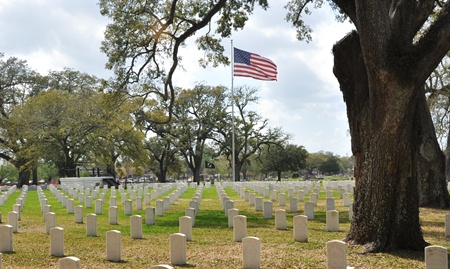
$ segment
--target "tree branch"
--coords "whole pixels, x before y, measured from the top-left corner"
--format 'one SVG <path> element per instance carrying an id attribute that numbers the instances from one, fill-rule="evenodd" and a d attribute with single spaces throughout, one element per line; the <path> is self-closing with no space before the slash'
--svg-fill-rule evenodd
<path id="1" fill-rule="evenodd" d="M 352 22 L 356 25 L 356 14 L 355 1 L 353 0 L 333 0 L 334 3 L 349 17 Z"/>
<path id="2" fill-rule="evenodd" d="M 420 40 L 415 47 L 415 50 L 417 58 L 417 66 L 421 67 L 416 69 L 415 80 L 424 82 L 437 66 L 438 66 L 442 59 L 447 54 L 450 49 L 450 2 L 446 2 L 434 22 Z"/>
<path id="3" fill-rule="evenodd" d="M 417 13 L 415 25 L 415 32 L 419 31 L 420 27 L 421 28 L 428 18 L 432 13 L 434 8 L 434 4 L 436 0 L 422 0 L 417 3 L 416 9 Z"/>
<path id="4" fill-rule="evenodd" d="M 168 74 L 167 78 L 165 82 L 165 91 L 166 95 L 170 90 L 169 119 L 171 119 L 172 111 L 173 106 L 175 97 L 174 88 L 172 81 L 173 75 L 178 65 L 178 51 L 180 46 L 186 39 L 192 35 L 198 30 L 206 26 L 211 20 L 213 16 L 217 13 L 225 6 L 226 0 L 221 0 L 214 5 L 211 9 L 202 19 L 199 23 L 193 25 L 177 38 L 176 39 L 173 51 L 172 57 L 173 63 Z"/>

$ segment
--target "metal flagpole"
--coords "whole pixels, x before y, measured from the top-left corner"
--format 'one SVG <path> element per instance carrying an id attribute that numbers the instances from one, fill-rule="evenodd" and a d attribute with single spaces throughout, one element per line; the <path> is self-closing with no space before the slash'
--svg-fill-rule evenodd
<path id="1" fill-rule="evenodd" d="M 231 99 L 232 113 L 232 177 L 234 183 L 236 181 L 235 170 L 235 129 L 234 108 L 234 52 L 233 41 L 231 38 L 231 72 L 231 93 L 232 101 Z"/>

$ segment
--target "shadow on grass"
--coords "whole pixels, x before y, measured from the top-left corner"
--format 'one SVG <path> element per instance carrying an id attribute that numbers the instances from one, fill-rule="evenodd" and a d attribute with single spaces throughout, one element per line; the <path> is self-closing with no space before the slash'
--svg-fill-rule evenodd
<path id="1" fill-rule="evenodd" d="M 110 262 L 116 264 L 128 264 L 129 262 L 125 260 L 115 261 L 104 260 L 107 262 Z"/>
<path id="2" fill-rule="evenodd" d="M 424 251 L 420 251 L 404 250 L 396 250 L 398 251 L 384 252 L 384 254 L 385 254 L 393 256 L 397 258 L 408 260 L 423 261 L 424 261 Z M 363 254 L 361 255 L 365 255 L 367 254 Z"/>
<path id="3" fill-rule="evenodd" d="M 198 266 L 191 264 L 185 264 L 183 265 L 177 265 L 177 267 L 186 268 L 194 268 Z"/>
<path id="4" fill-rule="evenodd" d="M 440 228 L 445 227 L 445 223 L 441 221 L 442 222 L 434 221 L 425 221 L 421 220 L 421 222 L 420 220 L 421 226 L 434 227 L 438 227 Z"/>
<path id="5" fill-rule="evenodd" d="M 225 215 L 223 210 L 201 210 L 196 218 L 195 227 L 198 228 L 213 228 L 228 229 L 228 219 Z M 274 226 L 274 218 L 269 219 L 265 219 L 260 216 L 253 215 L 249 214 L 245 214 L 248 212 L 239 212 L 247 217 L 247 227 L 258 227 L 265 228 Z"/>
<path id="6" fill-rule="evenodd" d="M 0 253 L 8 255 L 11 254 L 16 254 L 16 251 L 7 251 L 6 252 L 2 252 Z"/>
<path id="7" fill-rule="evenodd" d="M 197 228 L 220 228 L 227 229 L 228 227 L 228 219 L 225 215 L 223 211 L 224 210 L 200 210 L 197 216 L 196 215 L 195 226 Z"/>

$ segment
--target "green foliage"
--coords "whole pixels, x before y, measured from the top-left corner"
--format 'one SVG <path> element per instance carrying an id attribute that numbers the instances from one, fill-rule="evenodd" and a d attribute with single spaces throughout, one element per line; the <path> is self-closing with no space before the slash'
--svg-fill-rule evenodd
<path id="1" fill-rule="evenodd" d="M 55 166 L 56 165 L 43 163 L 38 165 L 38 178 L 46 180 L 48 182 L 49 182 L 53 179 L 57 178 L 59 176 L 59 172 L 57 167 Z"/>
<path id="2" fill-rule="evenodd" d="M 281 180 L 281 172 L 290 171 L 298 171 L 304 168 L 306 164 L 306 159 L 308 154 L 304 147 L 291 144 L 286 144 L 288 145 L 272 146 L 265 147 L 260 156 L 259 159 L 261 163 L 261 167 L 262 171 L 267 173 L 273 171 L 277 172 L 278 180 Z"/>
<path id="3" fill-rule="evenodd" d="M 340 170 L 339 161 L 338 157 L 335 156 L 331 154 L 328 155 L 327 154 L 325 160 L 321 163 L 318 169 L 322 174 L 328 175 L 335 174 L 339 173 Z"/>
<path id="4" fill-rule="evenodd" d="M 1 183 L 7 180 L 12 181 L 16 181 L 18 177 L 18 170 L 14 165 L 8 164 L 4 164 L 0 166 L 0 183 Z"/>
<path id="5" fill-rule="evenodd" d="M 291 176 L 291 178 L 296 179 L 300 177 L 300 176 L 299 172 L 293 172 Z"/>
<path id="6" fill-rule="evenodd" d="M 307 156 L 305 169 L 308 177 L 318 173 L 326 175 L 334 175 L 340 173 L 352 174 L 353 168 L 353 157 L 340 157 L 335 155 L 331 152 L 325 152 L 321 151 L 316 153 L 311 153 Z"/>
<path id="7" fill-rule="evenodd" d="M 97 121 L 102 116 L 95 102 L 94 93 L 85 93 L 50 90 L 27 100 L 23 105 L 15 110 L 15 115 L 18 119 L 22 119 L 20 127 L 21 133 L 32 141 L 35 141 L 28 157 L 36 159 L 41 157 L 55 164 L 58 168 L 75 169 L 77 165 L 87 153 L 90 147 L 92 147 L 93 139 L 90 139 L 96 129 L 99 128 Z"/>
<path id="8" fill-rule="evenodd" d="M 23 181 L 28 181 L 28 176 L 32 168 L 36 166 L 36 161 L 27 157 L 31 153 L 30 146 L 34 140 L 25 139 L 24 135 L 20 130 L 23 119 L 16 118 L 12 115 L 15 109 L 26 101 L 29 97 L 38 94 L 46 84 L 46 79 L 42 77 L 36 72 L 30 69 L 25 61 L 12 57 L 3 61 L 3 54 L 0 53 L 0 157 L 12 164 L 19 170 L 20 175 L 23 175 Z"/>

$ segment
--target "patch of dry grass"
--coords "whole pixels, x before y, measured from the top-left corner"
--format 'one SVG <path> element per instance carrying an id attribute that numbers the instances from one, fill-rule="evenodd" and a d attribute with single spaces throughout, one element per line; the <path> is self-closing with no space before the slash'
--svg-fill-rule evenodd
<path id="1" fill-rule="evenodd" d="M 129 227 L 129 216 L 124 215 L 123 208 L 118 199 L 119 215 L 119 225 L 109 225 L 107 211 L 108 203 L 104 203 L 103 214 L 97 217 L 99 237 L 86 237 L 86 224 L 75 224 L 74 214 L 69 214 L 49 191 L 45 192 L 57 220 L 57 226 L 64 228 L 65 246 L 65 256 L 75 256 L 81 259 L 82 268 L 149 268 L 156 264 L 170 264 L 169 249 L 169 235 L 178 232 L 178 218 L 182 216 L 194 194 L 195 189 L 189 189 L 169 211 L 165 211 L 164 216 L 156 218 L 156 225 L 149 226 L 143 225 L 144 239 L 131 239 Z M 235 192 L 230 188 L 226 188 L 226 192 L 235 203 L 235 207 L 239 209 L 239 214 L 247 215 L 248 235 L 261 238 L 261 268 L 326 268 L 326 242 L 335 239 L 343 239 L 349 229 L 348 208 L 343 206 L 343 202 L 335 192 L 336 208 L 340 213 L 340 231 L 335 233 L 325 232 L 325 192 L 321 194 L 318 205 L 315 209 L 315 220 L 309 220 L 309 243 L 294 242 L 292 220 L 294 215 L 303 214 L 303 202 L 299 202 L 299 213 L 290 213 L 287 206 L 280 207 L 275 201 L 273 210 L 280 208 L 287 210 L 287 229 L 282 231 L 275 229 L 274 219 L 263 219 L 263 212 L 257 212 Z M 187 243 L 187 266 L 173 266 L 179 268 L 242 268 L 242 244 L 233 241 L 233 230 L 227 227 L 227 219 L 222 209 L 214 186 L 209 189 L 205 188 L 199 212 L 193 232 L 193 241 Z M 40 208 L 36 191 L 29 191 L 19 226 L 19 232 L 13 235 L 13 253 L 4 253 L 2 258 L 3 268 L 58 268 L 58 258 L 50 256 L 50 237 L 45 232 L 45 225 Z M 424 252 L 403 251 L 392 253 L 362 254 L 363 248 L 358 246 L 348 246 L 348 265 L 357 268 L 424 268 Z M 450 247 L 450 240 L 444 236 L 444 218 L 447 210 L 421 209 L 421 218 L 425 239 L 432 244 Z M 122 234 L 122 261 L 117 263 L 106 261 L 106 230 L 120 230 Z M 0 210 L 5 224 L 7 216 L 20 192 L 18 191 L 9 198 L 7 203 Z M 84 215 L 94 213 L 94 209 L 84 208 Z M 134 210 L 133 214 L 145 216 L 145 211 Z M 150 206 L 156 206 L 153 200 Z M 108 194 L 105 201 L 109 201 Z"/>

